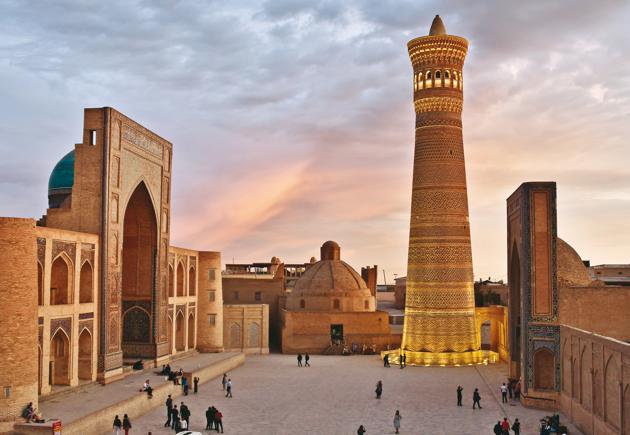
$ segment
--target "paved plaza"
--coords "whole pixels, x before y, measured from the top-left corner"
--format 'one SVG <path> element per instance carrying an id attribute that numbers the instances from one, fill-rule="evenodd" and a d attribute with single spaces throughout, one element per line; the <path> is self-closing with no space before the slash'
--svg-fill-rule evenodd
<path id="1" fill-rule="evenodd" d="M 538 434 L 538 420 L 549 413 L 524 408 L 519 405 L 502 405 L 497 390 L 507 371 L 506 364 L 453 368 L 431 367 L 411 367 L 401 370 L 396 366 L 385 369 L 377 356 L 312 356 L 312 367 L 298 368 L 294 356 L 275 354 L 266 356 L 248 356 L 244 365 L 229 374 L 233 382 L 233 398 L 225 398 L 219 378 L 201 385 L 199 394 L 179 398 L 174 402 L 178 405 L 183 400 L 191 410 L 191 429 L 204 432 L 206 407 L 214 405 L 223 413 L 225 434 L 355 434 L 359 425 L 364 424 L 368 434 L 393 434 L 394 430 L 392 422 L 395 411 L 400 410 L 402 417 L 401 434 L 492 434 L 493 425 L 505 416 L 512 420 L 517 417 L 522 423 L 521 434 Z M 164 406 L 133 421 L 133 433 L 167 434 L 174 432 L 163 427 L 166 418 Z M 473 410 L 471 397 L 474 388 L 480 388 L 483 410 Z M 459 383 L 464 389 L 464 407 L 457 407 L 455 389 Z M 382 379 L 384 388 L 382 399 L 377 400 L 374 393 L 375 383 Z M 580 433 L 570 426 L 571 435 Z"/>

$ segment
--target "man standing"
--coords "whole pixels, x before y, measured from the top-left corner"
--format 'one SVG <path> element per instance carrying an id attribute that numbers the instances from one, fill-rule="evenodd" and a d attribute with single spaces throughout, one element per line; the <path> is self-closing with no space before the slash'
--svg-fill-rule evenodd
<path id="1" fill-rule="evenodd" d="M 519 418 L 516 418 L 512 426 L 512 430 L 513 430 L 515 435 L 520 435 L 520 423 L 518 419 Z"/>
<path id="2" fill-rule="evenodd" d="M 227 374 L 224 373 L 222 380 L 222 384 L 224 392 L 226 390 L 227 378 Z"/>
<path id="3" fill-rule="evenodd" d="M 228 397 L 232 398 L 232 383 L 231 379 L 228 379 L 226 386 L 227 392 L 226 397 Z"/>
<path id="4" fill-rule="evenodd" d="M 305 354 L 305 366 L 310 366 L 309 361 L 310 357 L 307 351 Z"/>
<path id="5" fill-rule="evenodd" d="M 171 426 L 171 421 L 173 406 L 173 401 L 170 394 L 169 394 L 167 399 L 166 400 L 165 404 L 167 409 L 166 408 L 167 414 L 167 421 L 164 425 L 164 427 L 168 427 Z"/>
<path id="6" fill-rule="evenodd" d="M 390 366 L 389 363 L 389 355 L 387 354 L 386 353 L 383 359 L 384 365 L 384 367 L 388 367 Z"/>
<path id="7" fill-rule="evenodd" d="M 512 379 L 508 379 L 507 387 L 508 389 L 509 398 L 511 399 L 513 398 L 513 394 L 514 382 Z"/>
<path id="8" fill-rule="evenodd" d="M 503 383 L 500 388 L 502 399 L 502 403 L 507 403 L 508 401 L 507 397 L 508 391 L 506 384 L 507 383 Z"/>
<path id="9" fill-rule="evenodd" d="M 502 422 L 498 421 L 497 422 L 493 428 L 493 431 L 495 435 L 500 435 L 502 434 L 502 430 L 501 423 Z"/>
<path id="10" fill-rule="evenodd" d="M 172 419 L 171 424 L 171 428 L 174 429 L 176 428 L 176 421 L 180 420 L 179 419 L 179 412 L 176 405 L 174 405 L 172 411 L 171 410 Z"/>
<path id="11" fill-rule="evenodd" d="M 194 377 L 193 380 L 193 393 L 196 394 L 198 393 L 198 389 L 199 379 L 200 381 L 199 377 Z"/>
<path id="12" fill-rule="evenodd" d="M 188 407 L 182 402 L 181 401 L 180 412 L 181 420 L 187 421 L 186 422 L 188 428 L 190 416 L 191 414 Z"/>
<path id="13" fill-rule="evenodd" d="M 215 419 L 216 409 L 214 406 L 210 406 L 206 412 L 206 419 L 207 421 L 206 430 L 213 430 L 215 427 Z"/>
<path id="14" fill-rule="evenodd" d="M 463 388 L 459 385 L 458 384 L 457 391 L 457 406 L 462 406 L 462 394 Z"/>
<path id="15" fill-rule="evenodd" d="M 477 388 L 475 388 L 473 395 L 473 409 L 475 409 L 475 405 L 476 405 L 480 408 L 478 409 L 482 409 L 480 402 L 481 398 Z"/>
<path id="16" fill-rule="evenodd" d="M 302 365 L 302 354 L 300 353 L 298 353 L 297 356 L 298 367 L 301 367 Z"/>
<path id="17" fill-rule="evenodd" d="M 400 369 L 403 369 L 404 367 L 405 361 L 405 357 L 404 353 L 401 352 L 400 357 Z"/>
<path id="18" fill-rule="evenodd" d="M 501 423 L 501 425 L 502 435 L 509 435 L 510 424 L 509 423 L 506 417 L 504 417 L 504 419 Z"/>

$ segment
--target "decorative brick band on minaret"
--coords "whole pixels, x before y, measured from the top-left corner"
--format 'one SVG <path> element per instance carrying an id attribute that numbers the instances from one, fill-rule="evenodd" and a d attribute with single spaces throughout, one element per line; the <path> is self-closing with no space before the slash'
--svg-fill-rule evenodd
<path id="1" fill-rule="evenodd" d="M 413 66 L 414 106 L 416 114 L 414 163 L 409 245 L 405 318 L 402 345 L 408 364 L 463 364 L 483 361 L 487 356 L 479 350 L 479 339 L 476 331 L 471 246 L 461 116 L 463 101 L 463 89 L 462 70 L 468 46 L 466 39 L 447 34 L 441 19 L 436 15 L 429 35 L 411 40 L 408 44 L 409 55 Z"/>

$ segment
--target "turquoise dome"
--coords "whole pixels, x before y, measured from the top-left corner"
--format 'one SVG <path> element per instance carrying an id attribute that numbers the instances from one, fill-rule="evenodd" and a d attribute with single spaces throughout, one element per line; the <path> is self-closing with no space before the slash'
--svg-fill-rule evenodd
<path id="1" fill-rule="evenodd" d="M 75 152 L 73 149 L 63 157 L 55 166 L 50 176 L 48 185 L 49 195 L 61 190 L 72 189 L 74 181 L 74 174 Z"/>

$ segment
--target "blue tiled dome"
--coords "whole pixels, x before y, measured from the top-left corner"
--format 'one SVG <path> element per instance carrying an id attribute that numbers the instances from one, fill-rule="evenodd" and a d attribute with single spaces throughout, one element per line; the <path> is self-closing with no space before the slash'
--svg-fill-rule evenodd
<path id="1" fill-rule="evenodd" d="M 53 194 L 57 192 L 72 189 L 74 181 L 74 174 L 75 152 L 73 149 L 63 157 L 55 166 L 50 176 L 48 186 L 48 191 L 49 195 Z"/>

